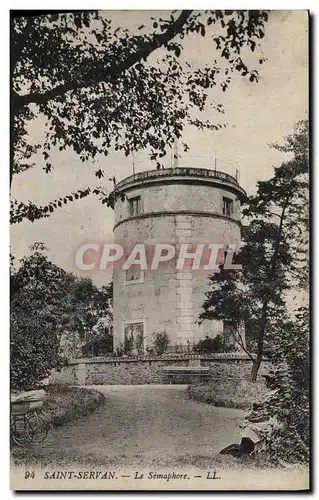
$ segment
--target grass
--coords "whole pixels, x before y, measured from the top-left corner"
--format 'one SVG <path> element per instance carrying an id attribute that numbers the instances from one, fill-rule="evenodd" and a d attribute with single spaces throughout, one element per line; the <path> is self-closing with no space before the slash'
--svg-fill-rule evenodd
<path id="1" fill-rule="evenodd" d="M 50 423 L 52 427 L 58 427 L 72 421 L 88 415 L 92 413 L 99 407 L 105 403 L 105 396 L 101 393 L 92 389 L 86 389 L 75 387 L 56 384 L 44 387 L 47 394 L 43 407 L 46 416 L 46 420 Z M 15 465 L 19 465 L 27 463 L 33 463 L 40 466 L 41 462 L 45 464 L 45 460 L 42 456 L 40 445 L 32 445 L 21 448 L 13 446 L 11 450 L 12 455 Z M 65 450 L 57 463 L 62 463 L 65 458 Z"/>
<path id="2" fill-rule="evenodd" d="M 74 420 L 90 414 L 101 405 L 105 403 L 105 396 L 99 392 L 92 389 L 86 389 L 64 385 L 54 384 L 45 387 L 47 394 L 43 407 L 43 410 L 52 426 L 55 427 L 63 425 Z"/>
<path id="3" fill-rule="evenodd" d="M 224 407 L 242 409 L 250 407 L 253 402 L 258 401 L 263 398 L 267 390 L 264 381 L 251 382 L 246 380 L 239 380 L 233 377 L 230 377 L 225 379 L 216 379 L 206 383 L 188 386 L 187 391 L 190 398 L 198 401 Z"/>

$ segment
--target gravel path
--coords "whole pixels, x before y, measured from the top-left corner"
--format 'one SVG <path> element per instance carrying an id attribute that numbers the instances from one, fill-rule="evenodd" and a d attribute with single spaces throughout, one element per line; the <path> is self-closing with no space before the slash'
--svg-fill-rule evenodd
<path id="1" fill-rule="evenodd" d="M 244 411 L 217 407 L 193 401 L 187 397 L 185 385 L 145 385 L 143 386 L 94 386 L 94 388 L 104 393 L 107 402 L 91 415 L 53 430 L 42 445 L 38 445 L 35 451 L 43 464 L 51 459 L 61 464 L 75 460 L 82 462 L 99 464 L 108 462 L 112 464 L 165 462 L 190 455 L 213 456 L 228 444 L 239 441 L 239 425 L 243 418 Z"/>

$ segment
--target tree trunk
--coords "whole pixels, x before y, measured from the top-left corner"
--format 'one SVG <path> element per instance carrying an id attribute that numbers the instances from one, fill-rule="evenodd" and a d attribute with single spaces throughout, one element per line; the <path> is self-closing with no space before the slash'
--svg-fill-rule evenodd
<path id="1" fill-rule="evenodd" d="M 256 382 L 257 378 L 257 376 L 261 363 L 262 360 L 262 356 L 259 357 L 258 354 L 255 360 L 254 360 L 251 372 L 250 379 L 251 382 Z"/>
<path id="2" fill-rule="evenodd" d="M 256 358 L 254 361 L 251 373 L 251 381 L 256 382 L 258 372 L 261 364 L 263 353 L 263 347 L 266 328 L 268 318 L 267 317 L 267 312 L 269 300 L 270 298 L 266 297 L 263 304 L 261 317 L 260 328 L 258 333 L 257 354 Z M 275 245 L 274 252 L 272 258 L 272 263 L 271 267 L 270 278 L 273 278 L 276 268 L 277 257 L 279 248 L 279 238 L 278 238 Z M 280 217 L 280 221 L 278 233 L 280 237 L 282 233 L 283 223 L 287 206 L 290 199 L 290 195 L 286 198 Z"/>
<path id="3" fill-rule="evenodd" d="M 251 373 L 251 380 L 252 382 L 256 382 L 258 372 L 261 364 L 263 353 L 263 348 L 264 342 L 265 332 L 267 321 L 267 317 L 268 299 L 265 301 L 263 305 L 261 321 L 261 325 L 258 336 L 257 350 L 257 354 L 255 359 L 253 365 Z"/>

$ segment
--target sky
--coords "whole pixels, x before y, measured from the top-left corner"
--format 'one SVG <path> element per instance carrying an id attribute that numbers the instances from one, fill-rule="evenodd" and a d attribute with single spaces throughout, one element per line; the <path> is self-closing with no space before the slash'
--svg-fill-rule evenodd
<path id="1" fill-rule="evenodd" d="M 214 91 L 213 99 L 223 104 L 225 111 L 222 121 L 227 123 L 227 127 L 217 131 L 199 131 L 187 126 L 181 139 L 191 147 L 188 154 L 180 152 L 179 166 L 214 168 L 214 160 L 216 155 L 217 168 L 234 176 L 237 168 L 240 173 L 240 184 L 249 194 L 255 190 L 257 181 L 269 178 L 272 174 L 273 168 L 286 159 L 285 155 L 269 147 L 272 142 L 283 142 L 285 136 L 293 132 L 294 123 L 307 117 L 308 107 L 308 19 L 306 11 L 271 11 L 262 43 L 262 52 L 248 54 L 260 74 L 259 83 L 253 84 L 239 75 L 234 78 L 228 92 Z M 26 221 L 11 227 L 11 251 L 17 260 L 29 254 L 29 247 L 36 241 L 42 241 L 49 249 L 48 256 L 51 261 L 67 270 L 73 270 L 73 251 L 83 241 L 102 240 L 108 243 L 113 239 L 113 211 L 105 206 L 93 195 L 55 210 L 50 218 L 31 222 Z M 20 201 L 42 204 L 78 189 L 101 184 L 108 191 L 112 190 L 112 183 L 107 180 L 115 174 L 116 182 L 132 174 L 132 158 L 126 158 L 123 154 L 115 152 L 99 159 L 106 176 L 100 181 L 93 176 L 96 167 L 89 163 L 82 163 L 77 155 L 71 151 L 61 151 L 55 150 L 52 157 L 53 171 L 49 174 L 44 173 L 40 159 L 36 159 L 36 167 L 14 177 L 11 194 Z M 118 26 L 127 27 L 133 31 L 141 24 L 149 25 L 151 16 L 156 17 L 164 13 L 144 11 L 104 11 L 103 15 L 113 21 L 114 29 Z M 207 63 L 216 57 L 207 38 L 194 35 L 184 43 L 187 60 L 194 65 Z M 148 159 L 146 151 L 135 155 L 135 168 L 137 172 L 156 168 Z M 43 135 L 43 120 L 39 119 L 30 126 L 30 133 L 34 141 L 40 140 Z M 110 280 L 111 276 L 103 275 L 95 278 L 97 283 L 101 285 Z M 256 64 L 261 55 L 267 59 L 263 65 Z"/>

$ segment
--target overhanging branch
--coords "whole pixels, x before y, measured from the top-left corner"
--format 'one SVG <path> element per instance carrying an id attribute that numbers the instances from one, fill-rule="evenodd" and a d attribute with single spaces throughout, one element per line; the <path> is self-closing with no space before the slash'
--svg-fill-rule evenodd
<path id="1" fill-rule="evenodd" d="M 69 91 L 92 86 L 101 82 L 110 82 L 115 80 L 121 73 L 130 68 L 139 61 L 144 60 L 155 50 L 159 48 L 176 36 L 189 18 L 192 12 L 188 10 L 183 10 L 178 18 L 173 22 L 169 26 L 165 32 L 160 34 L 156 34 L 149 40 L 141 43 L 134 53 L 129 55 L 123 62 L 115 62 L 113 66 L 107 68 L 104 73 L 99 66 L 99 71 L 93 68 L 79 81 L 71 81 L 57 86 L 43 93 L 32 93 L 24 95 L 20 95 L 16 93 L 12 94 L 13 106 L 16 108 L 20 108 L 31 103 L 41 104 L 46 102 Z"/>

